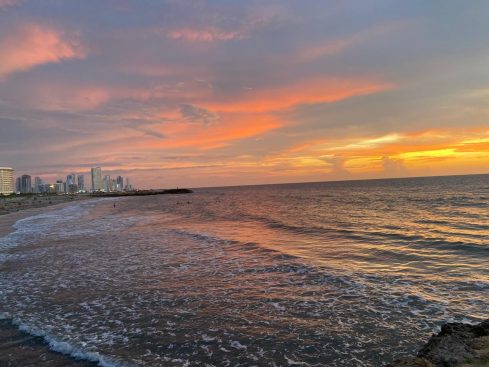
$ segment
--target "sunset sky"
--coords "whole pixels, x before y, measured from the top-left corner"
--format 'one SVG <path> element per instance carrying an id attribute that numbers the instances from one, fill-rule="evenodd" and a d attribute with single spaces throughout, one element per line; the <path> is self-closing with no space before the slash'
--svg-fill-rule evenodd
<path id="1" fill-rule="evenodd" d="M 91 166 L 100 165 L 106 174 L 130 176 L 136 187 L 206 186 L 477 173 L 489 173 L 489 0 L 454 1 L 377 0 L 337 1 L 292 0 L 123 1 L 0 0 L 0 166 L 12 166 L 18 174 L 38 175 L 51 182 L 72 173 L 88 173 Z"/>

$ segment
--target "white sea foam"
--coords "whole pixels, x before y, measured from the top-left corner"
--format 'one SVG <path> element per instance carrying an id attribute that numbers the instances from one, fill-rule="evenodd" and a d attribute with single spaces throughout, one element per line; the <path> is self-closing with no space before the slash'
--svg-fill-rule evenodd
<path id="1" fill-rule="evenodd" d="M 116 358 L 102 355 L 97 352 L 84 350 L 84 349 L 71 344 L 68 342 L 60 340 L 50 335 L 38 327 L 30 326 L 15 319 L 12 322 L 19 330 L 34 336 L 42 337 L 49 346 L 50 349 L 56 352 L 73 357 L 74 358 L 98 363 L 99 366 L 104 367 L 137 367 L 136 364 L 120 361 Z M 4 316 L 9 314 L 3 313 Z"/>

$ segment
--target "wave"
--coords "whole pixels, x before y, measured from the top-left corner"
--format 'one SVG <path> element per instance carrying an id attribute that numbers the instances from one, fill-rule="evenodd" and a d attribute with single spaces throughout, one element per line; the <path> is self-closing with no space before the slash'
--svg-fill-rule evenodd
<path id="1" fill-rule="evenodd" d="M 327 235 L 333 239 L 342 240 L 347 239 L 357 241 L 363 243 L 378 244 L 379 239 L 389 239 L 393 244 L 406 245 L 411 246 L 415 248 L 420 247 L 426 248 L 431 247 L 441 250 L 445 250 L 476 254 L 481 253 L 487 253 L 489 248 L 475 242 L 450 241 L 446 239 L 446 236 L 460 236 L 461 234 L 457 232 L 439 232 L 445 237 L 437 237 L 418 234 L 414 234 L 394 232 L 382 232 L 381 228 L 373 230 L 346 229 L 311 226 L 307 227 L 287 224 L 269 218 L 257 216 L 247 216 L 263 223 L 273 229 L 280 229 L 300 235 L 303 234 L 320 236 Z M 427 220 L 418 222 L 439 224 L 442 221 L 430 221 Z M 482 231 L 485 227 L 489 228 L 489 226 L 482 225 L 477 227 Z M 399 227 L 390 227 L 391 230 L 403 230 Z M 465 228 L 473 229 L 477 226 L 470 226 L 466 224 Z M 478 236 L 473 235 L 472 237 L 478 239 Z M 486 237 L 480 236 L 481 239 Z"/>
<path id="2" fill-rule="evenodd" d="M 480 223 L 475 224 L 471 223 L 467 223 L 453 222 L 445 220 L 422 219 L 415 221 L 415 223 L 422 224 L 450 227 L 452 228 L 464 230 L 479 231 L 485 231 L 489 230 L 489 225 Z"/>
<path id="3" fill-rule="evenodd" d="M 288 254 L 278 249 L 273 249 L 256 242 L 242 242 L 237 240 L 227 239 L 204 233 L 198 233 L 190 231 L 178 229 L 171 229 L 168 231 L 180 236 L 184 236 L 192 239 L 206 243 L 215 244 L 220 244 L 224 246 L 228 246 L 241 251 L 247 252 L 252 251 L 270 255 L 270 259 L 287 260 L 294 260 L 298 261 L 301 257 Z"/>
<path id="4" fill-rule="evenodd" d="M 67 218 L 79 219 L 84 213 L 82 208 L 78 203 L 64 208 L 50 212 L 27 217 L 19 220 L 13 225 L 14 231 L 5 236 L 0 239 L 0 249 L 16 247 L 20 244 L 28 242 L 28 237 L 31 235 L 36 235 L 36 240 L 45 233 L 47 228 L 50 227 L 61 225 L 66 222 Z"/>
<path id="5" fill-rule="evenodd" d="M 131 363 L 119 360 L 119 359 L 103 355 L 98 352 L 85 350 L 82 348 L 60 339 L 51 335 L 39 328 L 31 325 L 26 324 L 19 320 L 11 317 L 10 313 L 0 312 L 0 320 L 6 320 L 20 331 L 30 335 L 42 338 L 50 350 L 74 358 L 74 359 L 97 363 L 100 367 L 139 367 L 135 364 Z"/>
<path id="6" fill-rule="evenodd" d="M 117 218 L 110 221 L 106 220 L 98 221 L 96 226 L 91 223 L 86 223 L 81 219 L 89 214 L 91 209 L 101 201 L 107 201 L 107 198 L 101 198 L 75 204 L 56 210 L 24 218 L 17 221 L 13 224 L 14 231 L 5 236 L 0 238 L 0 251 L 13 248 L 22 245 L 29 245 L 38 243 L 43 240 L 50 238 L 63 239 L 72 239 L 75 237 L 84 237 L 97 234 L 109 230 L 116 230 L 133 224 L 137 219 L 133 217 L 123 218 Z M 0 260 L 5 257 L 0 252 Z"/>

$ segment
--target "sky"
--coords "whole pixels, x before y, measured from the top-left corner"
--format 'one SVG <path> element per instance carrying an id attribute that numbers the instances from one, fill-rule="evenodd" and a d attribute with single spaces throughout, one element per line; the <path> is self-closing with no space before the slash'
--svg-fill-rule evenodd
<path id="1" fill-rule="evenodd" d="M 189 187 L 483 173 L 489 173 L 489 6 L 488 0 L 397 0 L 279 0 L 133 0 L 0 0 L 0 166 L 12 166 L 18 175 L 26 173 L 53 182 L 71 173 L 88 173 L 92 166 L 101 166 L 105 174 L 129 176 L 137 188 Z"/>

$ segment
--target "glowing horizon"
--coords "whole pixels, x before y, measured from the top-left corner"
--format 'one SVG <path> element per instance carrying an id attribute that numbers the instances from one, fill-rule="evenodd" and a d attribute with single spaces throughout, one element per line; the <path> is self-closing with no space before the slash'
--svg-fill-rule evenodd
<path id="1" fill-rule="evenodd" d="M 135 187 L 196 187 L 270 183 L 489 173 L 489 82 L 487 41 L 489 5 L 483 2 L 426 4 L 374 0 L 342 2 L 311 1 L 304 4 L 286 0 L 254 2 L 211 0 L 181 2 L 165 1 L 72 2 L 7 0 L 0 3 L 0 166 L 12 166 L 18 175 L 26 173 L 53 181 L 73 172 L 88 174 L 90 167 L 100 166 L 111 175 L 130 176 Z"/>

